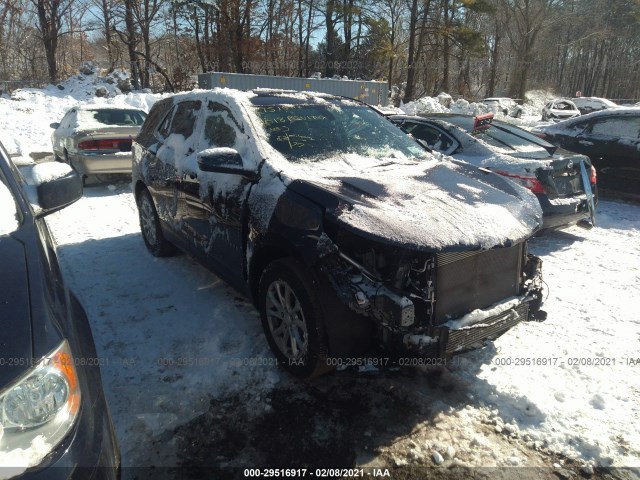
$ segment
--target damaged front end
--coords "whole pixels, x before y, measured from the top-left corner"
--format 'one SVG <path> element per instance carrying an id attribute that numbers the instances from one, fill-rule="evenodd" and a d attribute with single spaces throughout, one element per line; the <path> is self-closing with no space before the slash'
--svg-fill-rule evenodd
<path id="1" fill-rule="evenodd" d="M 541 310 L 543 291 L 540 258 L 528 253 L 526 241 L 487 250 L 472 250 L 456 249 L 431 253 L 411 251 L 366 240 L 345 231 L 334 231 L 324 240 L 324 253 L 318 265 L 329 281 L 341 301 L 358 314 L 366 316 L 376 324 L 380 343 L 388 352 L 419 357 L 447 357 L 481 347 L 489 340 L 494 340 L 521 321 L 543 321 L 547 314 Z"/>

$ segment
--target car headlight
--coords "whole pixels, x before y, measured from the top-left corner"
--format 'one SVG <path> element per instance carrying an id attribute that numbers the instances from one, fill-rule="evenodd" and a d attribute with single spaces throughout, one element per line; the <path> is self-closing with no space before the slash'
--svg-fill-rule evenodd
<path id="1" fill-rule="evenodd" d="M 38 465 L 64 438 L 74 424 L 80 409 L 81 395 L 73 356 L 65 339 L 62 344 L 12 384 L 0 392 L 0 465 L 11 468 L 10 476 L 16 475 L 28 468 Z M 0 476 L 3 479 L 9 472 L 5 470 Z"/>

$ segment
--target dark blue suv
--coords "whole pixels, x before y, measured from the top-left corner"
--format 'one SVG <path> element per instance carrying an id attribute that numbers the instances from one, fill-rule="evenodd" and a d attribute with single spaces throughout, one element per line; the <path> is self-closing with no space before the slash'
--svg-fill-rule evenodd
<path id="1" fill-rule="evenodd" d="M 102 386 L 98 358 L 88 320 L 82 307 L 74 295 L 65 287 L 57 259 L 55 246 L 43 217 L 76 201 L 82 194 L 82 180 L 68 165 L 55 162 L 31 165 L 18 169 L 0 144 L 0 283 L 0 478 L 97 478 L 114 479 L 120 477 L 120 457 Z"/>

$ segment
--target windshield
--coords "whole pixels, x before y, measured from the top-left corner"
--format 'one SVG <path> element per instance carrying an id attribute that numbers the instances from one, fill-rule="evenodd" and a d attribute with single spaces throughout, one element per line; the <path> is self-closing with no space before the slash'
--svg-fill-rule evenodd
<path id="1" fill-rule="evenodd" d="M 353 153 L 387 161 L 391 159 L 404 160 L 420 160 L 428 158 L 427 151 L 388 120 L 369 108 L 359 105 L 347 105 L 338 102 L 322 104 L 299 104 L 256 106 L 257 113 L 262 122 L 270 144 L 290 161 L 324 159 L 338 154 Z"/>

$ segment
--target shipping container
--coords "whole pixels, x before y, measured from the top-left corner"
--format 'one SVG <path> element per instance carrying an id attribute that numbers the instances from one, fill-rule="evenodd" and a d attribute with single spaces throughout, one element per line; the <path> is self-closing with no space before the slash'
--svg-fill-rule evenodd
<path id="1" fill-rule="evenodd" d="M 250 90 L 258 88 L 267 88 L 300 91 L 314 91 L 357 99 L 367 104 L 384 106 L 388 104 L 388 87 L 387 82 L 325 79 L 290 77 L 214 72 L 198 74 L 198 86 L 203 89 L 210 89 L 218 87 L 242 90 Z"/>

